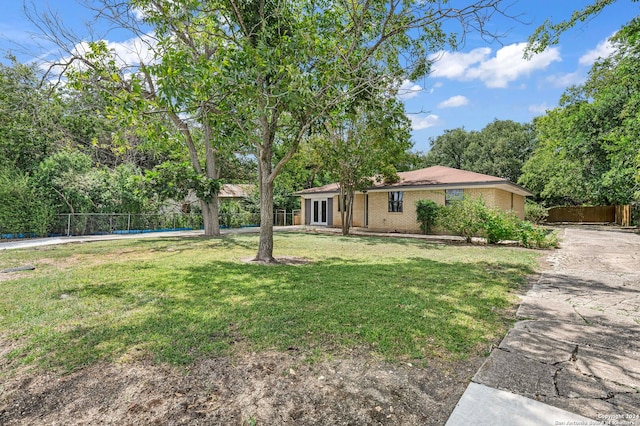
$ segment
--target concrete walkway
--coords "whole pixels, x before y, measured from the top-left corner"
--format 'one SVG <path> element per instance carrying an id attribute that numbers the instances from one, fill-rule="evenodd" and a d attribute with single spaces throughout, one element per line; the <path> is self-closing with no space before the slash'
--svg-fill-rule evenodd
<path id="1" fill-rule="evenodd" d="M 561 248 L 548 257 L 548 268 L 523 299 L 517 315 L 520 320 L 493 352 L 475 376 L 446 425 L 529 425 L 592 424 L 640 425 L 640 236 L 636 234 L 568 228 L 563 230 Z"/>

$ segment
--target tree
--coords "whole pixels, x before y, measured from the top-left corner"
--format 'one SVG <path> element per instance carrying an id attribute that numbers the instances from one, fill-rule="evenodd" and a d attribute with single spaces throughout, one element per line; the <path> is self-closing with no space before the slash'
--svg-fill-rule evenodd
<path id="1" fill-rule="evenodd" d="M 29 173 L 36 169 L 40 161 L 57 148 L 63 138 L 63 134 L 59 123 L 63 111 L 60 99 L 50 92 L 40 87 L 40 76 L 35 65 L 26 65 L 18 63 L 16 59 L 9 57 L 10 65 L 0 64 L 0 161 L 5 166 Z"/>
<path id="2" fill-rule="evenodd" d="M 116 0 L 103 0 L 102 17 L 109 11 L 125 29 L 135 27 L 131 5 L 143 14 L 145 24 L 152 26 L 157 48 L 154 64 L 140 65 L 140 78 L 133 78 L 109 67 L 100 73 L 101 78 L 115 80 L 138 97 L 121 96 L 121 107 L 138 109 L 140 100 L 155 102 L 154 111 L 165 111 L 182 134 L 195 170 L 206 175 L 212 184 L 218 182 L 216 157 L 237 149 L 236 142 L 251 149 L 258 162 L 258 177 L 261 199 L 261 227 L 257 261 L 273 262 L 273 192 L 275 179 L 316 125 L 339 105 L 357 100 L 362 95 L 385 88 L 390 90 L 405 78 L 415 79 L 428 73 L 430 64 L 429 53 L 449 44 L 454 48 L 467 31 L 477 30 L 484 36 L 491 36 L 484 25 L 493 13 L 500 13 L 500 0 L 479 0 L 461 9 L 441 3 L 394 0 L 390 2 L 379 0 L 364 2 L 322 1 L 206 0 L 132 0 L 129 5 Z M 202 128 L 204 152 L 199 152 L 191 131 L 190 122 Z M 460 33 L 447 34 L 442 27 L 450 21 L 462 24 Z M 203 208 L 212 209 L 218 204 L 204 200 Z M 203 167 L 199 155 L 205 158 Z"/>
<path id="3" fill-rule="evenodd" d="M 431 141 L 431 150 L 426 154 L 425 163 L 430 166 L 439 165 L 502 177 L 516 183 L 522 172 L 522 166 L 534 151 L 537 142 L 532 124 L 522 124 L 509 120 L 495 120 L 479 131 L 467 131 L 462 128 L 447 130 L 441 135 Z"/>
<path id="4" fill-rule="evenodd" d="M 562 34 L 573 27 L 580 22 L 585 22 L 594 18 L 606 7 L 616 2 L 618 0 L 594 0 L 593 2 L 582 9 L 574 11 L 568 19 L 555 23 L 547 19 L 543 24 L 539 26 L 529 38 L 528 45 L 525 51 L 525 57 L 530 57 L 545 50 L 548 46 L 557 44 Z M 639 0 L 631 0 L 636 3 Z"/>
<path id="5" fill-rule="evenodd" d="M 639 37 L 640 20 L 636 18 L 611 39 L 616 49 L 612 55 L 595 63 L 585 84 L 568 89 L 562 97 L 560 106 L 535 122 L 540 146 L 525 166 L 521 182 L 530 188 L 549 204 L 562 202 L 572 204 L 626 204 L 633 200 L 637 187 L 636 181 L 640 168 L 637 156 L 640 149 L 640 47 Z"/>
<path id="6" fill-rule="evenodd" d="M 470 162 L 467 153 L 469 147 L 476 136 L 476 132 L 468 132 L 463 128 L 456 128 L 458 129 L 445 130 L 444 134 L 430 140 L 430 149 L 426 156 L 425 162 L 427 166 L 439 165 L 459 169 L 470 170 Z"/>
<path id="7" fill-rule="evenodd" d="M 331 177 L 338 182 L 342 234 L 348 235 L 352 223 L 353 203 L 355 192 L 364 190 L 373 184 L 373 178 L 390 182 L 398 179 L 393 163 L 402 158 L 411 146 L 410 137 L 410 123 L 405 114 L 403 105 L 394 98 L 371 99 L 362 107 L 346 111 L 339 116 L 333 116 L 325 122 L 326 136 L 317 138 L 317 148 Z"/>

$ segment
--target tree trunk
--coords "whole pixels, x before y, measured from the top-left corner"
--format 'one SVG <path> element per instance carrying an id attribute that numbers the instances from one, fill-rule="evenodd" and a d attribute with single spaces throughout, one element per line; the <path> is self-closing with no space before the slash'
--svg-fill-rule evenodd
<path id="1" fill-rule="evenodd" d="M 271 162 L 265 163 L 261 157 L 259 166 L 260 190 L 260 235 L 258 252 L 255 261 L 274 262 L 273 253 L 273 181 L 269 180 Z"/>
<path id="2" fill-rule="evenodd" d="M 201 205 L 204 224 L 205 236 L 220 236 L 219 217 L 218 195 L 216 193 L 210 203 L 208 203 L 205 201 L 201 200 Z"/>

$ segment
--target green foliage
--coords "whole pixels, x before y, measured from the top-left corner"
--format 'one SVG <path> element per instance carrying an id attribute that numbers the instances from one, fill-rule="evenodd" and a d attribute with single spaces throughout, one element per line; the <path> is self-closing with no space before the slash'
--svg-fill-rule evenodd
<path id="1" fill-rule="evenodd" d="M 35 234 L 39 236 L 46 236 L 48 228 L 52 222 L 53 211 L 50 205 L 40 197 L 33 185 L 33 181 L 23 173 L 6 168 L 0 170 L 0 217 L 0 234 Z"/>
<path id="2" fill-rule="evenodd" d="M 424 160 L 427 166 L 440 165 L 501 177 L 516 183 L 521 174 L 523 165 L 532 154 L 537 143 L 531 124 L 522 124 L 507 120 L 495 120 L 480 131 L 472 131 L 468 132 L 462 128 L 446 130 L 444 134 L 431 140 L 431 149 L 427 154 Z"/>
<path id="3" fill-rule="evenodd" d="M 526 220 L 535 224 L 540 224 L 546 222 L 549 213 L 547 208 L 535 202 L 529 200 L 525 200 L 525 220 Z"/>
<path id="4" fill-rule="evenodd" d="M 488 244 L 496 244 L 502 241 L 515 240 L 518 235 L 518 228 L 521 221 L 513 212 L 506 212 L 497 208 L 490 209 L 485 206 L 485 209 L 482 215 L 483 224 L 482 225 Z"/>
<path id="5" fill-rule="evenodd" d="M 562 97 L 560 106 L 534 121 L 540 145 L 523 169 L 524 173 L 519 182 L 534 192 L 546 205 L 563 204 L 627 204 L 633 200 L 638 187 L 637 179 L 640 174 L 640 160 L 637 156 L 640 149 L 640 41 L 637 36 L 640 32 L 640 19 L 635 18 L 610 40 L 615 49 L 612 55 L 595 63 L 585 84 L 568 89 Z"/>
<path id="6" fill-rule="evenodd" d="M 495 244 L 501 241 L 516 240 L 523 246 L 529 248 L 554 248 L 558 246 L 558 238 L 556 234 L 529 222 L 520 220 L 513 212 L 505 212 L 500 209 L 487 207 L 481 198 L 474 198 L 466 197 L 462 200 L 453 202 L 448 206 L 440 209 L 439 218 L 439 225 L 456 235 L 463 236 L 469 244 L 473 236 L 485 235 L 488 244 Z"/>
<path id="7" fill-rule="evenodd" d="M 141 172 L 135 167 L 131 165 L 123 164 L 111 169 L 104 167 L 94 167 L 91 158 L 87 155 L 77 151 L 61 151 L 46 158 L 39 166 L 34 175 L 34 179 L 41 197 L 54 207 L 56 213 L 132 213 L 155 212 L 156 206 L 154 200 L 143 189 Z"/>
<path id="8" fill-rule="evenodd" d="M 543 227 L 537 226 L 527 221 L 520 222 L 518 229 L 518 235 L 520 243 L 523 247 L 532 248 L 542 248 L 540 249 L 557 248 L 559 245 L 559 239 L 556 232 L 549 231 Z"/>
<path id="9" fill-rule="evenodd" d="M 31 173 L 46 156 L 56 149 L 63 137 L 63 131 L 59 124 L 62 114 L 61 100 L 57 97 L 55 91 L 50 92 L 40 86 L 40 75 L 36 65 L 26 65 L 18 63 L 14 58 L 10 58 L 10 65 L 0 64 L 0 158 L 4 164 L 20 171 Z"/>
<path id="10" fill-rule="evenodd" d="M 461 200 L 453 202 L 441 210 L 439 223 L 445 229 L 466 239 L 467 243 L 471 243 L 473 237 L 479 235 L 480 231 L 484 229 L 484 220 L 487 208 L 485 204 L 481 198 L 466 197 Z"/>
<path id="11" fill-rule="evenodd" d="M 420 224 L 420 228 L 424 234 L 429 234 L 432 230 L 437 221 L 440 208 L 434 201 L 430 200 L 418 200 L 416 203 L 416 210 L 417 220 Z"/>

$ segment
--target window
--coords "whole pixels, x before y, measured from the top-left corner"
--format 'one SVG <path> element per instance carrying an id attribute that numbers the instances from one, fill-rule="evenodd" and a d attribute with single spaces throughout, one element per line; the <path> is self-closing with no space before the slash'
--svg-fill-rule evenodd
<path id="1" fill-rule="evenodd" d="M 462 189 L 449 189 L 445 191 L 445 205 L 449 205 L 452 203 L 450 202 L 458 201 L 462 200 L 464 196 L 464 190 Z"/>
<path id="2" fill-rule="evenodd" d="M 393 192 L 389 192 L 389 196 L 388 201 L 389 199 L 388 212 L 403 212 L 403 191 L 395 191 Z"/>

